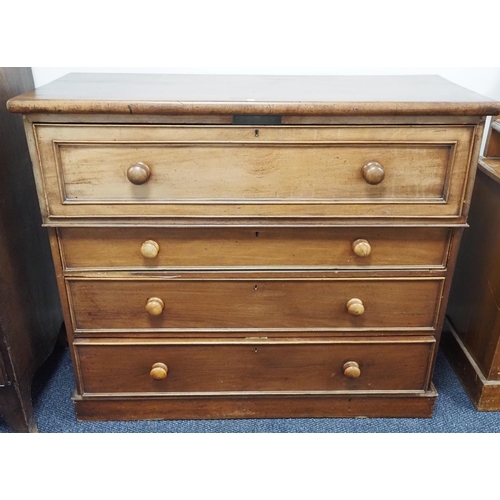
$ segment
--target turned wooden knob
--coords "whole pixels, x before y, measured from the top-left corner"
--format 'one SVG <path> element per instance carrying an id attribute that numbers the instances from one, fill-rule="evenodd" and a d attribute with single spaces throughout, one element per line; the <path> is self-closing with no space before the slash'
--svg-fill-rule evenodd
<path id="1" fill-rule="evenodd" d="M 343 366 L 343 372 L 346 377 L 351 378 L 357 378 L 361 375 L 361 371 L 358 363 L 353 361 L 347 361 Z"/>
<path id="2" fill-rule="evenodd" d="M 151 170 L 149 166 L 142 162 L 137 162 L 129 167 L 127 170 L 127 177 L 130 182 L 136 185 L 140 185 L 147 182 L 151 175 Z"/>
<path id="3" fill-rule="evenodd" d="M 150 375 L 154 380 L 162 380 L 166 378 L 168 373 L 168 367 L 164 363 L 158 362 L 154 364 L 153 364 L 151 368 Z"/>
<path id="4" fill-rule="evenodd" d="M 350 314 L 354 316 L 359 316 L 363 314 L 365 310 L 363 303 L 360 299 L 356 298 L 353 298 L 348 301 L 346 305 L 347 309 L 349 313 Z"/>
<path id="5" fill-rule="evenodd" d="M 367 240 L 363 239 L 357 239 L 357 240 L 353 242 L 352 247 L 354 253 L 359 257 L 366 257 L 370 255 L 371 251 L 371 246 Z"/>
<path id="6" fill-rule="evenodd" d="M 152 240 L 146 240 L 142 245 L 140 250 L 143 257 L 146 258 L 151 259 L 156 258 L 159 252 L 159 247 L 158 243 Z"/>
<path id="7" fill-rule="evenodd" d="M 362 169 L 362 173 L 363 177 L 368 184 L 374 185 L 378 184 L 382 182 L 385 176 L 385 172 L 382 166 L 377 162 L 370 162 L 364 165 Z"/>
<path id="8" fill-rule="evenodd" d="M 146 304 L 145 308 L 148 313 L 149 314 L 153 316 L 157 316 L 161 314 L 164 308 L 164 303 L 160 298 L 154 297 L 153 298 L 149 298 Z"/>

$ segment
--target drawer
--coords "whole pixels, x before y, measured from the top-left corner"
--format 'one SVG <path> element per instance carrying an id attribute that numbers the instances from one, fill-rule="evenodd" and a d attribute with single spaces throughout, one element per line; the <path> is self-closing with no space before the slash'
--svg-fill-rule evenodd
<path id="1" fill-rule="evenodd" d="M 166 342 L 144 343 L 98 341 L 78 344 L 76 348 L 77 360 L 84 394 L 93 393 L 197 393 L 201 392 L 306 391 L 369 391 L 421 391 L 425 390 L 435 343 L 433 338 L 418 338 L 397 342 L 362 340 L 350 341 L 301 342 L 231 343 L 225 342 L 178 344 Z"/>
<path id="2" fill-rule="evenodd" d="M 444 278 L 369 279 L 365 278 L 343 279 L 302 278 L 272 279 L 253 279 L 249 277 L 229 279 L 179 279 L 174 275 L 170 278 L 144 280 L 140 279 L 67 279 L 72 316 L 76 330 L 119 330 L 123 331 L 154 330 L 198 331 L 211 329 L 232 331 L 293 330 L 298 331 L 323 330 L 396 329 L 433 329 L 441 300 Z"/>
<path id="3" fill-rule="evenodd" d="M 274 126 L 263 127 L 219 126 L 67 125 L 34 125 L 41 162 L 43 183 L 47 192 L 49 216 L 104 216 L 153 217 L 198 216 L 249 217 L 270 216 L 401 217 L 460 216 L 474 126 L 326 126 L 322 127 Z"/>
<path id="4" fill-rule="evenodd" d="M 68 269 L 109 269 L 124 268 L 147 269 L 170 268 L 228 268 L 246 267 L 269 268 L 392 268 L 445 267 L 449 244 L 449 230 L 445 228 L 393 228 L 389 227 L 339 228 L 291 228 L 287 227 L 239 228 L 58 228 L 64 265 Z"/>

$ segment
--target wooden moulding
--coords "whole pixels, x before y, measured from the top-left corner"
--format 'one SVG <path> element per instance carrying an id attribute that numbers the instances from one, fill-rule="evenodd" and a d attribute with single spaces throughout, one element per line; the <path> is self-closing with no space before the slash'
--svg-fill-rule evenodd
<path id="1" fill-rule="evenodd" d="M 28 113 L 71 113 L 84 114 L 97 113 L 135 115 L 139 114 L 208 115 L 216 114 L 283 115 L 389 115 L 393 116 L 412 115 L 495 115 L 500 113 L 500 105 L 495 101 L 459 86 L 438 76 L 431 75 L 403 76 L 274 76 L 242 75 L 149 75 L 127 74 L 71 74 L 9 101 L 8 108 L 11 112 Z"/>
<path id="2" fill-rule="evenodd" d="M 135 218 L 121 217 L 113 220 L 105 217 L 84 218 L 74 217 L 61 217 L 50 221 L 41 225 L 48 228 L 113 228 L 117 227 L 128 228 L 136 227 L 145 228 L 153 228 L 157 227 L 168 228 L 220 228 L 226 226 L 233 228 L 242 228 L 253 227 L 257 230 L 264 227 L 283 228 L 296 228 L 344 227 L 355 226 L 360 228 L 373 227 L 384 227 L 388 226 L 402 228 L 437 227 L 446 228 L 464 228 L 468 227 L 465 217 L 430 217 L 426 219 L 420 218 L 377 218 L 361 220 L 356 218 L 320 217 L 308 217 L 292 218 L 288 217 L 246 218 L 235 217 L 219 218 L 214 217 L 206 218 L 197 218 L 183 217 L 171 218 L 139 217 Z"/>
<path id="3" fill-rule="evenodd" d="M 373 220 L 377 218 L 460 217 L 473 137 L 478 126 L 407 128 L 402 132 L 392 128 L 346 127 L 261 127 L 257 138 L 253 127 L 202 127 L 118 126 L 34 125 L 25 129 L 37 147 L 41 162 L 33 161 L 39 173 L 39 190 L 45 221 L 108 217 L 113 218 L 241 218 L 358 218 Z M 379 186 L 371 186 L 361 176 L 360 167 L 375 156 L 387 167 L 387 179 Z M 154 173 L 146 184 L 134 187 L 123 174 L 123 166 L 139 161 L 147 163 Z M 324 159 L 324 148 L 329 148 L 350 165 L 344 175 L 333 180 L 329 175 L 330 165 Z M 228 183 L 217 180 L 221 166 L 228 169 Z M 302 182 L 304 168 L 311 163 L 317 165 L 309 171 L 308 183 Z M 89 183 L 89 171 L 80 167 L 91 160 L 93 182 Z M 181 165 L 171 180 L 169 161 Z M 199 182 L 200 169 L 207 175 L 207 181 Z M 232 165 L 231 158 L 238 153 L 238 168 Z M 265 164 L 256 172 L 254 164 Z M 401 163 L 408 166 L 402 169 L 394 168 Z M 265 160 L 271 151 L 273 162 Z M 120 134 L 120 143 L 113 139 Z M 280 188 L 269 187 L 268 182 Z"/>
<path id="4" fill-rule="evenodd" d="M 119 102 L 92 102 L 80 100 L 56 102 L 40 99 L 35 103 L 27 101 L 14 101 L 9 103 L 9 111 L 20 113 L 105 113 L 108 108 L 110 113 L 143 115 L 154 114 L 169 114 L 208 115 L 212 114 L 231 115 L 235 114 L 264 115 L 362 115 L 366 116 L 403 115 L 436 115 L 440 114 L 456 116 L 467 115 L 490 115 L 499 112 L 500 108 L 496 102 L 479 102 L 471 104 L 463 103 L 446 103 L 442 102 L 428 103 L 406 102 L 403 106 L 396 102 L 348 102 L 344 103 L 334 102 L 316 102 L 306 103 L 284 102 L 279 103 L 219 102 L 154 102 L 148 103 L 141 101 Z"/>
<path id="5" fill-rule="evenodd" d="M 406 231 L 400 228 L 363 228 L 355 227 L 333 228 L 303 228 L 299 231 L 295 228 L 236 228 L 232 227 L 212 228 L 201 227 L 196 231 L 186 228 L 109 228 L 78 228 L 58 228 L 65 271 L 102 270 L 118 271 L 123 270 L 156 271 L 187 268 L 191 270 L 210 269 L 226 270 L 244 268 L 249 270 L 308 269 L 356 269 L 365 270 L 410 268 L 415 269 L 445 269 L 452 231 L 447 228 L 416 228 Z M 359 256 L 354 252 L 353 245 L 360 238 L 371 246 L 369 255 Z M 150 256 L 142 254 L 142 244 L 152 252 Z M 103 244 L 107 237 L 113 241 L 113 245 Z"/>
<path id="6" fill-rule="evenodd" d="M 72 395 L 78 420 L 131 420 L 210 419 L 289 418 L 364 418 L 431 418 L 437 393 L 433 385 L 430 390 L 424 394 L 372 395 L 339 395 L 335 396 L 323 395 L 286 395 L 254 396 L 166 397 L 144 398 L 104 398 Z"/>
<path id="7" fill-rule="evenodd" d="M 443 328 L 442 337 L 440 345 L 454 371 L 460 380 L 464 388 L 475 407 L 478 411 L 500 411 L 500 381 L 491 381 L 487 379 L 462 342 L 451 324 L 447 321 L 445 327 Z"/>
<path id="8" fill-rule="evenodd" d="M 318 395 L 393 395 L 422 394 L 429 388 L 428 373 L 435 350 L 435 339 L 431 336 L 397 337 L 393 340 L 368 336 L 348 339 L 272 339 L 209 340 L 177 341 L 173 340 L 87 339 L 78 340 L 74 343 L 83 384 L 82 396 L 115 397 L 184 397 L 205 396 Z M 150 376 L 150 368 L 159 362 L 168 367 L 168 377 L 160 382 Z M 346 376 L 342 367 L 349 360 L 359 362 L 360 376 L 353 379 Z"/>
<path id="9" fill-rule="evenodd" d="M 330 330 L 361 329 L 378 330 L 397 330 L 407 328 L 427 331 L 435 327 L 445 279 L 433 276 L 389 279 L 368 277 L 361 278 L 296 278 L 292 275 L 275 278 L 258 278 L 253 274 L 226 279 L 216 276 L 199 279 L 168 277 L 154 281 L 149 279 L 116 280 L 110 277 L 103 279 L 67 279 L 67 291 L 75 329 L 82 332 L 92 329 L 104 331 L 119 329 L 168 331 L 181 329 L 197 332 L 201 325 L 224 332 L 243 329 L 252 332 L 270 329 L 287 330 L 319 329 Z M 367 313 L 360 317 L 353 317 L 347 312 L 346 302 L 355 296 L 366 302 Z M 158 316 L 147 315 L 144 307 L 149 297 L 159 297 L 166 305 L 165 313 Z"/>
<path id="10" fill-rule="evenodd" d="M 180 125 L 234 125 L 234 115 L 148 115 L 146 119 L 145 115 L 103 114 L 68 114 L 34 113 L 25 115 L 27 123 L 49 123 L 128 124 L 145 124 Z M 419 116 L 415 115 L 407 116 L 346 116 L 322 115 L 302 116 L 294 115 L 288 116 L 270 115 L 279 119 L 282 125 L 372 125 L 376 123 L 380 125 L 459 125 L 476 124 L 484 119 L 480 116 Z"/>

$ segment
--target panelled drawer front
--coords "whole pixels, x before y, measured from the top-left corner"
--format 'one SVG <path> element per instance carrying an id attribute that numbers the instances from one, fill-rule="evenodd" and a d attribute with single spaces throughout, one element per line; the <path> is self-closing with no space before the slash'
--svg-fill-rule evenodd
<path id="1" fill-rule="evenodd" d="M 54 216 L 227 216 L 234 217 L 257 216 L 339 216 L 360 217 L 393 216 L 400 217 L 455 216 L 460 215 L 470 147 L 474 130 L 472 126 L 408 126 L 304 127 L 290 126 L 263 127 L 122 126 L 34 125 L 36 134 L 50 214 Z M 145 163 L 150 170 L 150 178 L 143 185 L 135 185 L 127 177 L 128 168 L 139 162 Z M 378 162 L 386 174 L 379 184 L 373 185 L 366 181 L 361 169 L 371 162 Z"/>
<path id="2" fill-rule="evenodd" d="M 78 345 L 76 349 L 84 393 L 153 393 L 255 391 L 424 391 L 434 344 L 433 338 L 421 339 L 402 343 L 358 341 L 352 342 L 298 343 L 274 343 L 228 344 L 223 342 L 211 344 L 128 344 L 99 343 Z M 359 378 L 348 378 L 344 373 L 344 365 L 349 361 L 358 363 L 360 373 Z M 151 370 L 156 363 L 162 363 L 167 367 L 166 378 L 159 380 L 152 379 Z"/>
<path id="3" fill-rule="evenodd" d="M 235 279 L 177 279 L 173 275 L 171 279 L 145 280 L 128 280 L 68 279 L 68 288 L 76 330 L 121 330 L 197 330 L 201 329 L 244 330 L 276 329 L 280 330 L 321 329 L 328 330 L 387 329 L 429 329 L 434 328 L 444 282 L 443 278 L 368 279 Z M 355 317 L 346 309 L 350 299 L 359 299 L 365 312 Z M 362 312 L 358 304 L 351 305 L 352 313 Z M 158 315 L 152 315 L 145 308 L 151 306 Z"/>
<path id="4" fill-rule="evenodd" d="M 445 267 L 449 242 L 449 230 L 445 228 L 373 228 L 232 228 L 59 228 L 64 266 L 69 269 L 164 268 L 242 267 L 275 268 L 306 267 L 329 268 L 364 268 Z M 367 244 L 358 240 L 366 240 L 371 253 L 361 256 L 357 255 Z M 358 249 L 356 245 L 366 245 Z"/>

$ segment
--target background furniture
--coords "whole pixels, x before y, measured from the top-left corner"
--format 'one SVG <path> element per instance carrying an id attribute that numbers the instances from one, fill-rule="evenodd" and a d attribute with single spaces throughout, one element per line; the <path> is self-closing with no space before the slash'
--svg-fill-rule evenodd
<path id="1" fill-rule="evenodd" d="M 44 222 L 48 225 L 77 381 L 74 399 L 79 419 L 149 419 L 360 416 L 431 417 L 436 394 L 431 380 L 458 244 L 466 219 L 485 115 L 500 112 L 500 104 L 437 77 L 283 77 L 73 74 L 8 102 L 10 111 L 24 113 Z"/>
<path id="2" fill-rule="evenodd" d="M 30 68 L 0 68 L 0 413 L 14 431 L 36 431 L 31 399 L 31 381 L 36 370 L 52 351 L 62 325 L 62 315 L 47 234 L 41 226 L 40 212 L 22 119 L 9 113 L 6 108 L 6 101 L 13 96 L 34 88 L 32 76 Z"/>
<path id="3" fill-rule="evenodd" d="M 459 255 L 447 313 L 448 324 L 443 339 L 443 349 L 469 395 L 478 410 L 500 410 L 500 117 L 495 117 L 489 129 L 484 158 L 480 159 L 477 177 L 472 198 L 469 220 L 470 228 L 465 231 L 463 242 Z"/>

